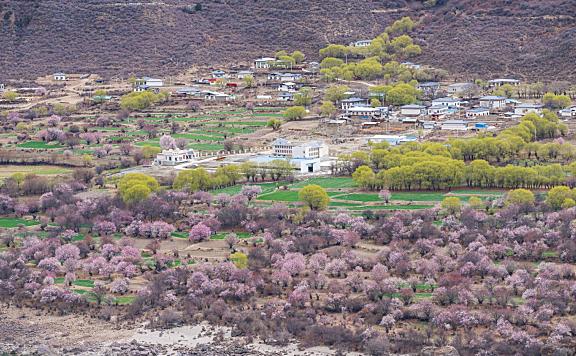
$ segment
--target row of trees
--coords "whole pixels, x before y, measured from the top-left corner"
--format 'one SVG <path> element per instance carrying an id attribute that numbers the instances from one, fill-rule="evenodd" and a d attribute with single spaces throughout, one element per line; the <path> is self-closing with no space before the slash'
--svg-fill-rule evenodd
<path id="1" fill-rule="evenodd" d="M 173 189 L 192 191 L 207 190 L 234 185 L 244 177 L 248 181 L 255 181 L 259 178 L 264 181 L 269 176 L 273 181 L 288 180 L 293 180 L 294 168 L 288 160 L 278 159 L 270 162 L 259 164 L 251 162 L 246 162 L 239 165 L 229 165 L 218 167 L 215 172 L 211 174 L 202 167 L 194 169 L 180 171 L 174 180 L 173 185 Z"/>
<path id="2" fill-rule="evenodd" d="M 570 161 L 576 153 L 572 145 L 560 141 L 548 143 L 531 142 L 543 138 L 553 138 L 566 132 L 566 126 L 560 122 L 555 114 L 546 111 L 542 117 L 532 113 L 524 116 L 519 124 L 503 131 L 497 137 L 481 136 L 470 139 L 451 139 L 447 144 L 430 142 L 420 143 L 414 142 L 391 148 L 387 143 L 373 144 L 370 152 L 360 151 L 340 156 L 335 170 L 351 174 L 359 186 L 371 189 L 386 187 L 393 189 L 444 189 L 465 184 L 478 187 L 528 188 L 549 187 L 571 181 L 576 169 L 575 164 L 563 165 L 559 164 L 503 165 L 508 162 L 516 162 L 521 159 L 525 159 L 549 163 L 556 161 Z M 501 166 L 493 166 L 490 162 Z"/>
<path id="3" fill-rule="evenodd" d="M 547 188 L 568 182 L 573 185 L 573 172 L 576 165 L 564 166 L 559 164 L 543 165 L 528 167 L 510 165 L 502 166 L 493 166 L 484 160 L 474 160 L 468 164 L 448 157 L 423 154 L 405 156 L 401 164 L 375 172 L 372 168 L 366 165 L 360 165 L 351 175 L 358 186 L 368 189 L 380 189 L 384 187 L 397 190 L 418 190 L 423 189 L 438 190 L 465 185 L 471 187 L 494 188 Z"/>

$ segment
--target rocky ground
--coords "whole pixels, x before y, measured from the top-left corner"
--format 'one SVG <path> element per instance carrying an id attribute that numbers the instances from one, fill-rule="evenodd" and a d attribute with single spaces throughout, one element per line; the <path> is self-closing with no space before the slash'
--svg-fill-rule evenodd
<path id="1" fill-rule="evenodd" d="M 243 338 L 231 337 L 229 328 L 219 328 L 208 325 L 184 326 L 166 330 L 151 330 L 140 327 L 132 328 L 79 315 L 57 316 L 35 310 L 1 306 L 0 311 L 0 355 L 76 355 L 91 356 L 102 355 L 121 356 L 183 355 L 224 356 L 246 355 L 255 356 L 316 356 L 337 355 L 337 352 L 326 347 L 317 347 L 300 350 L 295 343 L 284 347 L 276 347 L 257 342 L 248 343 Z M 452 347 L 423 349 L 419 356 L 458 356 L 458 352 Z M 359 353 L 346 353 L 347 356 L 359 356 Z"/>
<path id="2" fill-rule="evenodd" d="M 253 355 L 257 356 L 296 355 L 316 356 L 333 354 L 333 351 L 322 347 L 305 350 L 299 350 L 294 344 L 284 348 L 277 348 L 258 343 L 246 344 L 242 338 L 232 338 L 228 328 L 218 328 L 207 325 L 185 326 L 167 330 L 150 330 L 140 327 L 132 328 L 79 315 L 56 316 L 36 310 L 1 306 L 0 311 L 0 354 L 15 355 L 143 355 L 201 355 L 205 356 L 228 355 Z"/>

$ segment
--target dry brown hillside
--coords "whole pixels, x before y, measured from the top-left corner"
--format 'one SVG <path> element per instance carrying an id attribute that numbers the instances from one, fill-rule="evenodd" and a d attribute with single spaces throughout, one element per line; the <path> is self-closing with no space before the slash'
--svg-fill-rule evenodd
<path id="1" fill-rule="evenodd" d="M 223 64 L 238 63 L 280 49 L 301 49 L 310 57 L 316 57 L 318 49 L 330 42 L 344 42 L 376 35 L 397 18 L 408 15 L 422 21 L 415 34 L 425 53 L 416 61 L 447 69 L 464 77 L 512 75 L 528 79 L 576 80 L 576 0 L 437 0 L 434 7 L 425 7 L 421 1 L 395 0 L 333 0 L 327 1 L 295 0 L 162 0 L 0 0 L 0 79 L 38 76 L 56 71 L 77 72 L 94 72 L 106 75 L 149 74 L 165 74 L 195 64 Z M 194 11 L 195 3 L 201 3 L 202 10 Z"/>

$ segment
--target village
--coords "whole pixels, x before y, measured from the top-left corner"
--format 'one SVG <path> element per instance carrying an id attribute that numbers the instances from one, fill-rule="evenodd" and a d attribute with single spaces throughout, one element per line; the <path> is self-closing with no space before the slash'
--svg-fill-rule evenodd
<path id="1" fill-rule="evenodd" d="M 111 114 L 119 107 L 121 97 L 130 93 L 164 93 L 168 100 L 158 106 L 141 110 L 140 116 L 164 115 L 185 117 L 190 109 L 204 113 L 240 110 L 257 111 L 262 118 L 280 119 L 274 128 L 270 121 L 256 123 L 255 130 L 249 130 L 234 136 L 233 142 L 223 146 L 221 138 L 197 136 L 199 144 L 181 148 L 174 147 L 160 152 L 138 171 L 176 170 L 204 166 L 213 172 L 218 166 L 249 161 L 261 165 L 280 159 L 288 159 L 296 172 L 302 175 L 330 174 L 339 156 L 373 144 L 384 142 L 394 145 L 425 140 L 442 142 L 454 137 L 465 137 L 484 132 L 493 133 L 514 125 L 527 113 L 541 114 L 546 104 L 534 94 L 528 93 L 530 85 L 514 78 L 500 78 L 471 82 L 431 81 L 412 83 L 415 95 L 400 105 L 383 105 L 386 94 L 380 90 L 381 82 L 377 80 L 372 82 L 339 80 L 335 83 L 326 82 L 321 73 L 323 64 L 314 61 L 297 63 L 277 57 L 256 58 L 250 66 L 218 69 L 198 68 L 193 72 L 167 78 L 142 77 L 103 79 L 96 75 L 56 73 L 37 80 L 34 87 L 17 86 L 18 81 L 0 84 L 4 100 L 0 100 L 0 110 L 27 110 L 44 105 L 55 107 L 79 106 L 69 118 L 81 124 L 84 117 Z M 570 123 L 576 116 L 576 106 L 565 106 L 556 111 L 561 119 Z M 17 142 L 3 140 L 3 147 L 42 147 L 26 142 L 27 137 L 20 135 Z M 419 71 L 423 66 L 410 62 L 403 62 L 398 65 L 405 71 Z M 351 43 L 352 47 L 367 47 L 371 41 L 365 40 Z M 513 94 L 514 90 L 518 93 L 525 92 L 525 99 Z M 287 114 L 290 107 L 304 108 Z M 332 101 L 323 100 L 331 90 Z"/>

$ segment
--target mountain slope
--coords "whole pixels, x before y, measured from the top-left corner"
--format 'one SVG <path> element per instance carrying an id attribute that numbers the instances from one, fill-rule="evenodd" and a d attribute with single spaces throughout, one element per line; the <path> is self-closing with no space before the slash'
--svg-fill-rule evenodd
<path id="1" fill-rule="evenodd" d="M 572 0 L 537 0 L 517 1 L 487 0 L 480 2 L 473 0 L 437 0 L 437 6 L 425 8 L 421 1 L 347 0 L 316 1 L 308 0 L 236 0 L 202 1 L 202 10 L 194 11 L 196 1 L 108 0 L 0 0 L 0 79 L 23 77 L 30 78 L 56 71 L 77 72 L 94 72 L 106 75 L 151 74 L 166 74 L 197 64 L 221 65 L 246 61 L 282 49 L 302 49 L 308 56 L 316 57 L 318 49 L 330 42 L 347 43 L 351 40 L 376 36 L 394 20 L 406 15 L 421 21 L 414 35 L 424 49 L 424 54 L 416 61 L 430 64 L 467 78 L 512 75 L 527 79 L 576 80 L 576 2 Z"/>

